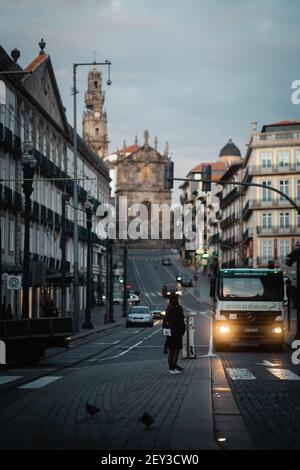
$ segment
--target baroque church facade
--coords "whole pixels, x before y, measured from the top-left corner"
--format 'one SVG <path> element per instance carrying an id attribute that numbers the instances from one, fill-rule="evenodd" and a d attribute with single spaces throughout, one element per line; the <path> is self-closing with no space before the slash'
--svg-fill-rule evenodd
<path id="1" fill-rule="evenodd" d="M 147 208 L 149 221 L 151 217 L 151 205 L 155 204 L 171 206 L 171 191 L 165 188 L 165 168 L 169 155 L 168 143 L 163 153 L 158 152 L 158 142 L 155 136 L 153 147 L 149 143 L 149 131 L 144 131 L 144 145 L 139 145 L 136 138 L 134 144 L 128 147 L 124 144 L 123 149 L 119 150 L 112 154 L 108 154 L 107 116 L 104 109 L 105 95 L 102 89 L 102 75 L 94 65 L 88 75 L 88 87 L 85 97 L 86 109 L 83 114 L 83 139 L 106 164 L 109 170 L 111 191 L 111 197 L 118 208 L 120 197 L 126 196 L 128 208 L 134 204 L 142 204 Z M 130 211 L 127 218 L 130 220 Z"/>

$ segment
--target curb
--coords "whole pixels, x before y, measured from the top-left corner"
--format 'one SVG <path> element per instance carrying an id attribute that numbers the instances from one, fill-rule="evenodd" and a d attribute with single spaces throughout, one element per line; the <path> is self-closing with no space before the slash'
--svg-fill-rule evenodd
<path id="1" fill-rule="evenodd" d="M 212 399 L 213 415 L 215 436 L 218 443 L 223 450 L 256 450 L 257 448 L 253 442 L 235 401 L 226 377 L 221 358 L 217 357 L 211 360 L 212 382 Z M 221 438 L 226 440 L 223 443 L 217 440 Z"/>
<path id="2" fill-rule="evenodd" d="M 124 325 L 123 324 L 123 322 L 119 321 L 107 326 L 103 325 L 102 327 L 95 329 L 91 330 L 91 331 L 84 333 L 77 334 L 70 337 L 70 342 L 73 342 L 93 335 L 104 331 L 110 330 L 116 327 Z"/>

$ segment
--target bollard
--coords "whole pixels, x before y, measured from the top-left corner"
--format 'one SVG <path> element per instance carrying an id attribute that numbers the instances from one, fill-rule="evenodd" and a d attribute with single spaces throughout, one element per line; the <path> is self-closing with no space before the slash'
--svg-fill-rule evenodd
<path id="1" fill-rule="evenodd" d="M 192 316 L 186 316 L 185 319 L 186 327 L 186 331 L 183 337 L 183 342 L 182 340 L 183 345 L 182 352 L 182 358 L 190 358 L 188 359 L 196 358 L 195 348 L 194 335 L 195 331 L 194 322 L 194 317 Z"/>
<path id="2" fill-rule="evenodd" d="M 0 365 L 6 365 L 6 345 L 4 341 L 0 340 Z"/>

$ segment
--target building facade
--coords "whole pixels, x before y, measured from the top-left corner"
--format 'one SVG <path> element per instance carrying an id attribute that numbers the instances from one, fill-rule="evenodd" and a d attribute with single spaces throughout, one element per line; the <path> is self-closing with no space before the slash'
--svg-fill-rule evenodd
<path id="1" fill-rule="evenodd" d="M 27 75 L 1 75 L 0 88 L 1 111 L 0 116 L 0 172 L 2 255 L 1 271 L 2 275 L 2 313 L 4 317 L 10 310 L 15 318 L 21 315 L 22 290 L 10 290 L 6 282 L 9 275 L 22 275 L 24 236 L 24 198 L 22 188 L 23 175 L 22 168 L 22 149 L 24 142 L 31 142 L 36 163 L 32 196 L 30 228 L 30 263 L 32 278 L 32 285 L 30 289 L 30 316 L 37 317 L 45 315 L 45 305 L 52 298 L 59 311 L 61 307 L 61 262 L 62 244 L 66 245 L 67 291 L 67 312 L 72 314 L 72 281 L 74 257 L 73 228 L 74 215 L 73 204 L 73 129 L 68 124 L 56 81 L 50 57 L 44 52 L 45 43 L 41 42 L 39 55 L 23 70 L 31 73 Z M 107 202 L 109 197 L 109 176 L 105 164 L 78 135 L 78 176 L 82 178 L 78 183 L 80 217 L 79 224 L 79 268 L 82 275 L 82 284 L 80 288 L 80 307 L 85 308 L 85 298 L 84 275 L 86 271 L 87 251 L 87 237 L 85 203 L 89 195 L 95 208 L 101 203 Z M 93 228 L 93 268 L 95 291 L 100 293 L 105 272 L 103 243 L 96 234 L 96 224 Z M 0 67 L 1 71 L 22 70 L 0 46 Z M 69 202 L 66 208 L 66 237 L 64 241 L 61 236 L 62 214 L 62 194 L 69 195 Z"/>
<path id="2" fill-rule="evenodd" d="M 272 186 L 290 197 L 299 205 L 300 201 L 300 122 L 290 121 L 284 121 L 277 123 L 263 126 L 260 132 L 255 132 L 251 135 L 245 159 L 244 176 L 253 182 L 261 184 L 266 188 L 250 187 L 245 190 L 243 214 L 244 231 L 248 233 L 247 237 L 250 237 L 250 241 L 245 248 L 245 257 L 249 265 L 265 267 L 269 262 L 284 269 L 286 256 L 292 249 L 300 238 L 300 217 L 297 212 L 285 198 L 274 192 L 268 190 L 268 186 Z"/>

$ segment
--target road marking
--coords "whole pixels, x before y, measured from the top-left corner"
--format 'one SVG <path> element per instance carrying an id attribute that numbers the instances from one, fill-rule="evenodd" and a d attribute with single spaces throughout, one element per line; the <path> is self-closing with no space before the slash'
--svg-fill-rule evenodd
<path id="1" fill-rule="evenodd" d="M 17 380 L 22 378 L 22 376 L 1 376 L 0 379 L 0 385 L 1 385 Z"/>
<path id="2" fill-rule="evenodd" d="M 46 376 L 26 384 L 19 387 L 17 388 L 24 389 L 38 389 L 43 387 L 57 380 L 62 378 L 63 377 L 51 376 Z"/>
<path id="3" fill-rule="evenodd" d="M 291 371 L 287 369 L 282 369 L 268 368 L 268 371 L 276 377 L 280 379 L 281 380 L 300 380 L 300 377 Z"/>
<path id="4" fill-rule="evenodd" d="M 232 380 L 254 380 L 257 378 L 246 368 L 226 368 L 226 369 Z"/>
<path id="5" fill-rule="evenodd" d="M 135 348 L 140 345 L 143 341 L 139 341 L 139 342 L 132 346 L 128 348 L 128 349 L 117 355 L 113 356 L 107 358 L 99 359 L 99 361 L 103 361 L 112 359 L 117 358 L 127 353 L 131 350 Z"/>
<path id="6" fill-rule="evenodd" d="M 256 363 L 259 365 L 264 365 L 270 367 L 277 367 L 281 365 L 282 364 L 278 363 L 276 364 L 266 360 L 263 360 L 262 363 Z"/>
<path id="7" fill-rule="evenodd" d="M 94 345 L 115 345 L 121 342 L 119 341 L 121 340 L 118 340 L 114 342 L 99 342 L 91 343 Z"/>

